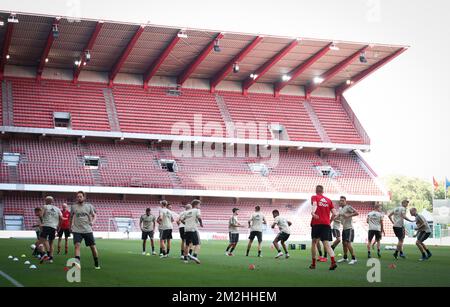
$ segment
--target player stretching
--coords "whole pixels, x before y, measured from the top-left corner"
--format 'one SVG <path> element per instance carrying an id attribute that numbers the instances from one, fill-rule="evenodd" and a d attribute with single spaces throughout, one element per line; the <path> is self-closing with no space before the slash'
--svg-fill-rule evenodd
<path id="1" fill-rule="evenodd" d="M 174 220 L 171 210 L 169 208 L 169 203 L 164 199 L 161 203 L 161 207 L 158 219 L 158 221 L 160 224 L 160 229 L 162 232 L 160 236 L 160 245 L 162 254 L 161 258 L 167 258 L 170 252 L 171 243 L 173 226 L 172 224 Z"/>
<path id="2" fill-rule="evenodd" d="M 186 205 L 186 211 L 183 215 L 181 221 L 185 226 L 185 236 L 184 259 L 185 264 L 188 262 L 188 258 L 194 261 L 198 264 L 200 264 L 200 260 L 198 259 L 198 255 L 200 247 L 200 240 L 198 230 L 198 226 L 203 227 L 201 216 L 200 207 L 200 200 L 194 200 L 190 203 L 193 205 Z M 193 250 L 193 254 L 188 253 L 191 248 Z"/>
<path id="3" fill-rule="evenodd" d="M 431 235 L 431 229 L 427 221 L 424 216 L 418 213 L 416 208 L 411 208 L 410 211 L 411 216 L 414 216 L 416 221 L 417 233 L 417 237 L 416 244 L 420 251 L 422 255 L 422 257 L 418 260 L 423 261 L 429 259 L 432 255 L 432 253 L 431 253 L 423 242 Z"/>
<path id="4" fill-rule="evenodd" d="M 371 247 L 373 238 L 375 237 L 375 242 L 377 245 L 377 254 L 378 258 L 381 258 L 380 243 L 382 236 L 382 234 L 385 235 L 383 221 L 384 215 L 381 210 L 381 205 L 377 204 L 374 209 L 375 209 L 368 214 L 367 218 L 368 228 L 369 226 L 367 248 L 368 252 L 368 258 L 371 258 Z"/>
<path id="5" fill-rule="evenodd" d="M 142 254 L 145 255 L 146 253 L 146 244 L 147 238 L 149 238 L 151 243 L 152 255 L 156 255 L 154 245 L 154 239 L 153 241 L 155 226 L 155 222 L 156 218 L 155 216 L 151 214 L 151 209 L 147 207 L 145 214 L 140 217 L 140 223 L 139 223 L 141 231 L 142 231 L 142 235 L 141 239 L 143 240 L 142 247 L 143 251 Z"/>
<path id="6" fill-rule="evenodd" d="M 79 191 L 76 195 L 76 203 L 72 205 L 70 219 L 71 231 L 73 235 L 73 239 L 75 247 L 75 258 L 81 261 L 80 254 L 80 249 L 81 243 L 84 239 L 86 247 L 90 247 L 93 258 L 95 269 L 100 269 L 98 256 L 98 252 L 96 247 L 95 240 L 93 233 L 93 226 L 96 220 L 97 215 L 94 206 L 86 201 L 86 195 L 83 191 Z"/>
<path id="7" fill-rule="evenodd" d="M 232 211 L 233 214 L 229 220 L 229 244 L 226 249 L 225 255 L 228 256 L 234 256 L 233 252 L 236 246 L 239 241 L 239 232 L 238 228 L 243 226 L 238 222 L 238 208 L 233 208 Z"/>
<path id="8" fill-rule="evenodd" d="M 406 258 L 403 252 L 403 244 L 405 236 L 404 220 L 414 222 L 406 217 L 406 209 L 409 203 L 409 200 L 403 200 L 400 206 L 395 208 L 388 216 L 393 225 L 394 233 L 398 239 L 397 249 L 394 253 L 394 259 L 398 259 L 399 254 L 401 258 Z"/>
<path id="9" fill-rule="evenodd" d="M 43 245 L 47 253 L 42 256 L 40 262 L 49 261 L 51 264 L 53 261 L 53 244 L 55 237 L 56 230 L 60 223 L 62 216 L 60 209 L 53 205 L 54 199 L 50 196 L 45 197 L 45 205 L 43 205 L 41 213 L 42 221 L 42 230 L 40 234 L 40 238 L 39 243 Z M 41 250 L 42 254 L 44 251 L 42 248 Z"/>
<path id="10" fill-rule="evenodd" d="M 273 230 L 277 224 L 279 229 L 279 233 L 278 234 L 275 238 L 273 242 L 274 247 L 275 247 L 278 252 L 278 253 L 275 258 L 279 258 L 283 256 L 283 254 L 280 249 L 278 243 L 280 240 L 282 246 L 285 253 L 285 258 L 287 259 L 289 258 L 289 254 L 285 243 L 288 239 L 290 236 L 290 229 L 289 227 L 293 224 L 285 218 L 279 216 L 279 211 L 277 210 L 273 210 L 272 212 L 274 220 L 274 221 L 271 227 L 272 227 Z"/>
<path id="11" fill-rule="evenodd" d="M 332 239 L 330 223 L 336 217 L 336 211 L 331 200 L 323 195 L 324 190 L 322 185 L 318 185 L 316 188 L 316 195 L 311 197 L 311 201 L 312 209 L 311 213 L 312 217 L 311 224 L 311 232 L 312 244 L 311 246 L 312 262 L 310 269 L 316 269 L 316 250 L 317 242 L 320 240 L 324 246 L 325 251 L 330 255 L 331 263 L 330 270 L 335 270 L 337 267 L 334 252 L 329 243 Z M 331 212 L 331 218 L 329 217 Z"/>
<path id="12" fill-rule="evenodd" d="M 61 250 L 61 243 L 63 234 L 64 234 L 65 246 L 65 253 L 67 256 L 68 250 L 68 239 L 70 236 L 70 223 L 69 225 L 70 219 L 70 212 L 68 209 L 68 205 L 65 203 L 63 203 L 62 208 L 62 219 L 61 224 L 57 232 L 58 240 L 57 254 L 59 255 Z"/>
<path id="13" fill-rule="evenodd" d="M 249 225 L 250 231 L 249 240 L 246 253 L 246 256 L 248 256 L 254 239 L 257 238 L 258 242 L 258 257 L 262 257 L 261 256 L 262 230 L 263 224 L 267 224 L 265 217 L 261 212 L 260 206 L 256 206 L 255 211 L 251 216 L 248 222 L 248 227 Z"/>
<path id="14" fill-rule="evenodd" d="M 344 252 L 343 258 L 337 261 L 338 263 L 343 262 L 347 262 L 347 255 L 349 251 L 352 259 L 348 264 L 352 265 L 357 263 L 352 243 L 354 239 L 354 233 L 352 217 L 360 215 L 351 205 L 347 204 L 345 196 L 341 196 L 339 202 L 342 207 L 339 214 L 340 215 L 343 227 L 342 237 L 343 245 L 343 254 Z"/>

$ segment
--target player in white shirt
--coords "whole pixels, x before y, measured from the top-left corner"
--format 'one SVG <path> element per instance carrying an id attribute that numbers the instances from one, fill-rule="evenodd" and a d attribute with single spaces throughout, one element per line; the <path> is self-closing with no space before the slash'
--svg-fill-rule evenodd
<path id="1" fill-rule="evenodd" d="M 339 201 L 342 208 L 340 208 L 339 212 L 343 228 L 342 234 L 343 248 L 343 258 L 337 261 L 338 263 L 347 262 L 347 255 L 349 251 L 352 258 L 347 264 L 353 265 L 357 263 L 357 262 L 352 243 L 354 239 L 354 233 L 352 217 L 360 215 L 351 205 L 347 204 L 345 196 L 341 196 Z"/>
<path id="2" fill-rule="evenodd" d="M 248 256 L 254 239 L 255 239 L 255 236 L 258 240 L 258 257 L 261 257 L 261 251 L 262 235 L 263 225 L 267 223 L 265 217 L 261 212 L 260 210 L 261 210 L 260 206 L 256 206 L 255 208 L 255 212 L 253 213 L 248 221 L 248 227 L 250 228 L 250 232 L 248 245 L 247 247 L 246 256 Z"/>
<path id="3" fill-rule="evenodd" d="M 432 254 L 423 242 L 431 235 L 431 229 L 428 223 L 428 222 L 424 216 L 418 213 L 416 208 L 411 208 L 410 211 L 411 216 L 414 216 L 416 221 L 417 232 L 416 239 L 417 237 L 416 244 L 420 251 L 422 255 L 422 257 L 418 260 L 420 261 L 424 261 L 429 259 L 432 255 Z"/>
<path id="4" fill-rule="evenodd" d="M 177 220 L 176 220 L 179 230 L 181 245 L 181 254 L 180 259 L 184 259 L 185 240 L 185 226 L 181 221 L 185 212 L 186 212 L 186 204 L 185 204 L 181 207 L 183 207 L 183 211 L 179 214 Z"/>
<path id="5" fill-rule="evenodd" d="M 368 258 L 371 258 L 371 247 L 373 238 L 375 237 L 375 242 L 377 245 L 377 254 L 378 258 L 381 258 L 380 242 L 382 237 L 382 234 L 385 235 L 383 222 L 384 216 L 381 205 L 376 204 L 374 210 L 369 213 L 367 217 L 368 229 L 368 243 L 367 241 Z"/>
<path id="6" fill-rule="evenodd" d="M 159 216 L 157 220 L 160 226 L 160 249 L 162 254 L 161 258 L 167 258 L 170 252 L 171 242 L 172 236 L 173 224 L 174 220 L 172 211 L 169 209 L 170 205 L 165 199 L 161 203 L 161 208 L 159 214 Z"/>
<path id="7" fill-rule="evenodd" d="M 228 224 L 229 232 L 229 244 L 226 249 L 225 254 L 227 256 L 234 256 L 233 252 L 236 246 L 239 241 L 239 232 L 238 228 L 243 226 L 239 223 L 237 216 L 238 216 L 238 208 L 233 208 L 232 211 L 233 214 L 229 220 Z"/>
<path id="8" fill-rule="evenodd" d="M 401 258 L 406 258 L 403 252 L 403 244 L 405 236 L 404 219 L 411 222 L 415 222 L 410 219 L 406 217 L 406 209 L 409 204 L 409 200 L 403 200 L 400 206 L 395 208 L 388 216 L 393 225 L 393 229 L 395 234 L 398 239 L 397 249 L 394 254 L 394 259 L 398 259 L 399 254 Z"/>
<path id="9" fill-rule="evenodd" d="M 272 227 L 273 230 L 277 225 L 279 229 L 279 232 L 275 239 L 274 238 L 273 244 L 276 249 L 278 253 L 275 258 L 279 258 L 283 256 L 283 254 L 280 249 L 278 243 L 280 240 L 282 246 L 285 253 L 285 259 L 289 258 L 289 254 L 285 243 L 288 239 L 290 235 L 290 226 L 293 224 L 285 218 L 279 216 L 279 211 L 277 210 L 273 210 L 272 212 L 274 220 L 274 221 L 271 227 Z"/>
<path id="10" fill-rule="evenodd" d="M 185 241 L 184 258 L 184 262 L 187 263 L 188 262 L 188 258 L 194 261 L 198 264 L 200 264 L 200 260 L 198 259 L 198 255 L 200 248 L 200 241 L 198 229 L 198 226 L 203 227 L 201 216 L 200 205 L 200 200 L 194 199 L 191 204 L 186 206 L 186 212 L 182 215 L 181 221 L 185 226 Z M 192 256 L 189 252 L 189 248 L 193 250 Z"/>

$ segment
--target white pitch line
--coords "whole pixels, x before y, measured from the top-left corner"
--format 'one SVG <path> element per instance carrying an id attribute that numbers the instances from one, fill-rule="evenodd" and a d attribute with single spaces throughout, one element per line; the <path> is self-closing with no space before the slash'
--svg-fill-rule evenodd
<path id="1" fill-rule="evenodd" d="M 14 286 L 19 287 L 25 287 L 22 284 L 7 274 L 0 270 L 0 275 L 2 276 L 13 284 Z"/>

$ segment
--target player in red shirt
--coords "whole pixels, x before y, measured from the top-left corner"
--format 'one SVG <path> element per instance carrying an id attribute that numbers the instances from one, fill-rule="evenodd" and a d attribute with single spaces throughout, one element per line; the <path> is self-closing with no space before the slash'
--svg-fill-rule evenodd
<path id="1" fill-rule="evenodd" d="M 68 239 L 70 236 L 70 212 L 68 209 L 68 205 L 65 203 L 63 203 L 62 208 L 62 220 L 60 224 L 60 226 L 57 232 L 58 240 L 58 245 L 57 254 L 60 254 L 61 246 L 61 242 L 63 234 L 64 234 L 65 238 L 65 253 L 67 256 L 68 250 Z"/>
<path id="2" fill-rule="evenodd" d="M 316 195 L 311 197 L 311 201 L 312 209 L 311 213 L 312 217 L 311 224 L 312 229 L 311 233 L 312 243 L 311 248 L 312 262 L 310 269 L 316 269 L 316 253 L 317 251 L 316 246 L 319 240 L 322 241 L 325 251 L 330 255 L 331 261 L 330 270 L 335 270 L 337 267 L 334 252 L 329 243 L 332 239 L 330 223 L 336 216 L 336 211 L 331 200 L 323 195 L 324 190 L 323 186 L 319 185 L 316 188 Z M 329 217 L 331 212 L 331 218 Z"/>

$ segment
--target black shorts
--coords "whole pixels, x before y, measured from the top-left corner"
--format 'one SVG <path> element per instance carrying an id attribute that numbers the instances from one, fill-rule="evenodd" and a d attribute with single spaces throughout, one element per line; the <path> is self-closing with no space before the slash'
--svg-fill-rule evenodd
<path id="1" fill-rule="evenodd" d="M 346 242 L 353 242 L 354 240 L 354 229 L 344 229 L 342 233 L 342 240 Z"/>
<path id="2" fill-rule="evenodd" d="M 229 236 L 229 243 L 231 244 L 235 244 L 239 242 L 239 233 L 231 233 L 230 231 Z"/>
<path id="3" fill-rule="evenodd" d="M 332 229 L 332 236 L 335 238 L 340 238 L 341 236 L 340 230 L 338 229 Z"/>
<path id="4" fill-rule="evenodd" d="M 422 243 L 427 239 L 428 239 L 431 234 L 430 232 L 420 231 L 417 234 L 417 241 L 421 242 Z"/>
<path id="5" fill-rule="evenodd" d="M 372 242 L 373 238 L 375 237 L 376 242 L 377 241 L 381 240 L 382 235 L 381 231 L 373 230 L 369 230 L 368 233 L 368 239 L 369 243 Z"/>
<path id="6" fill-rule="evenodd" d="M 142 235 L 141 238 L 142 240 L 146 240 L 147 238 L 152 239 L 153 239 L 154 233 L 153 231 L 142 231 Z"/>
<path id="7" fill-rule="evenodd" d="M 195 246 L 200 244 L 199 235 L 197 231 L 193 232 L 186 232 L 184 233 L 185 241 L 186 245 L 188 245 L 192 243 Z"/>
<path id="8" fill-rule="evenodd" d="M 160 237 L 161 240 L 167 240 L 172 239 L 172 229 L 164 229 L 166 230 L 162 230 Z"/>
<path id="9" fill-rule="evenodd" d="M 320 239 L 320 241 L 332 241 L 332 234 L 330 225 L 320 224 L 318 225 L 312 225 L 311 234 L 311 238 L 314 239 Z"/>
<path id="10" fill-rule="evenodd" d="M 84 238 L 85 244 L 87 247 L 95 245 L 95 240 L 92 232 L 90 233 L 73 233 L 73 240 L 74 244 L 81 243 Z"/>
<path id="11" fill-rule="evenodd" d="M 180 237 L 181 240 L 186 240 L 185 235 L 185 229 L 184 227 L 180 227 L 179 229 Z"/>
<path id="12" fill-rule="evenodd" d="M 288 240 L 290 236 L 291 235 L 284 232 L 279 232 L 276 237 L 274 241 L 280 241 L 284 242 Z"/>
<path id="13" fill-rule="evenodd" d="M 46 226 L 42 226 L 42 230 L 40 233 L 39 237 L 49 241 L 53 241 L 55 239 L 56 233 L 56 229 L 51 227 Z"/>
<path id="14" fill-rule="evenodd" d="M 36 234 L 37 239 L 41 238 L 40 237 L 40 234 L 41 232 L 42 231 L 38 230 L 37 229 Z"/>
<path id="15" fill-rule="evenodd" d="M 260 231 L 251 231 L 249 236 L 249 240 L 254 240 L 255 238 L 255 236 L 260 244 L 262 241 L 262 232 Z"/>
<path id="16" fill-rule="evenodd" d="M 405 229 L 402 227 L 393 227 L 393 230 L 395 235 L 399 240 L 403 240 L 405 237 Z"/>
<path id="17" fill-rule="evenodd" d="M 63 233 L 65 238 L 69 238 L 70 236 L 70 229 L 59 229 L 57 233 L 58 238 L 62 238 L 63 235 Z"/>

